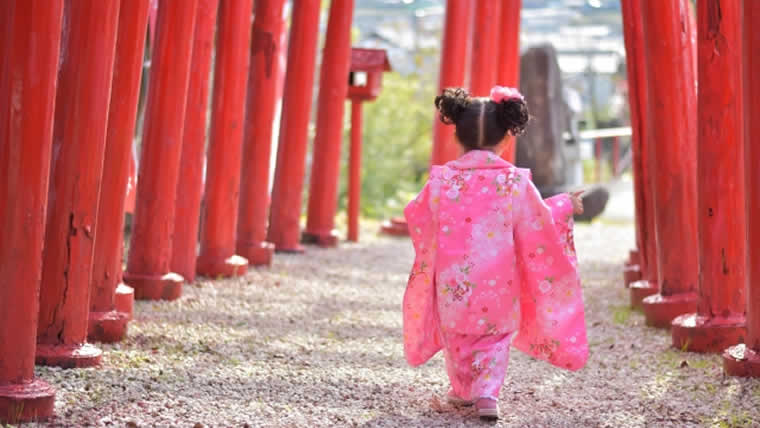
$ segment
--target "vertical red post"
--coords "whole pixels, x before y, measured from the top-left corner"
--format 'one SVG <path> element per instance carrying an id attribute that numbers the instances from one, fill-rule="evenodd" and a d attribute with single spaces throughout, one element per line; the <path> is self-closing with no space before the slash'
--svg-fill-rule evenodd
<path id="1" fill-rule="evenodd" d="M 499 41 L 499 31 L 500 27 L 498 19 L 501 15 L 502 1 L 479 1 L 474 3 L 474 20 L 472 46 L 472 56 L 470 64 L 471 82 L 471 91 L 472 96 L 484 97 L 488 96 L 491 89 L 496 83 L 498 69 Z"/>
<path id="2" fill-rule="evenodd" d="M 639 269 L 641 278 L 630 284 L 630 301 L 632 307 L 641 307 L 642 300 L 649 295 L 656 294 L 659 288 L 654 223 L 654 174 L 650 172 L 650 147 L 654 144 L 648 124 L 647 97 L 647 57 L 645 49 L 641 8 L 641 0 L 623 0 L 622 5 L 623 20 L 627 59 L 629 87 L 629 95 L 631 103 L 631 123 L 633 131 L 633 161 L 637 242 L 639 257 Z M 633 274 L 630 280 L 635 280 L 637 275 Z"/>
<path id="3" fill-rule="evenodd" d="M 679 316 L 672 322 L 672 339 L 674 347 L 697 352 L 719 352 L 742 341 L 746 332 L 745 319 L 745 240 L 743 140 L 742 136 L 741 49 L 741 19 L 738 0 L 705 0 L 698 9 L 698 23 L 699 63 L 697 181 L 699 256 L 699 300 L 697 312 Z"/>
<path id="4" fill-rule="evenodd" d="M 120 1 L 82 0 L 66 4 L 68 30 L 64 28 L 64 44 L 54 126 L 50 190 L 49 194 L 40 297 L 40 320 L 36 364 L 58 366 L 66 368 L 95 366 L 100 362 L 101 350 L 86 343 L 90 302 L 90 292 L 97 225 L 99 196 L 103 164 Z"/>
<path id="5" fill-rule="evenodd" d="M 219 0 L 199 0 L 194 30 L 191 68 L 184 122 L 184 129 L 175 210 L 175 225 L 172 239 L 171 270 L 182 276 L 188 282 L 195 281 L 197 262 L 197 250 L 203 182 L 203 170 L 206 150 L 206 130 L 210 80 L 210 72 Z"/>
<path id="6" fill-rule="evenodd" d="M 756 144 L 760 137 L 760 80 L 756 79 L 760 72 L 760 33 L 756 30 L 760 24 L 760 2 L 752 0 L 742 0 L 740 14 L 743 19 L 742 55 L 743 79 L 742 79 L 744 122 L 744 143 L 746 236 L 746 324 L 747 332 L 744 343 L 727 349 L 723 355 L 724 369 L 727 374 L 734 376 L 743 376 L 760 377 L 760 223 L 749 220 L 760 211 L 760 170 L 757 166 L 760 162 L 760 145 Z"/>
<path id="7" fill-rule="evenodd" d="M 145 112 L 145 121 L 138 177 L 138 185 L 132 237 L 124 281 L 135 289 L 135 298 L 155 300 L 161 299 L 172 300 L 180 297 L 184 278 L 170 270 L 175 213 L 175 205 L 187 99 L 192 55 L 193 37 L 198 0 L 186 0 L 181 2 L 162 0 L 158 9 L 157 38 L 153 52 L 148 99 Z"/>
<path id="8" fill-rule="evenodd" d="M 471 3 L 467 0 L 447 0 L 441 55 L 439 81 L 439 93 L 449 87 L 460 87 L 465 86 L 466 67 L 467 61 L 468 37 L 471 26 Z M 431 165 L 440 165 L 458 157 L 459 149 L 454 139 L 454 128 L 444 124 L 440 121 L 437 111 L 434 116 L 433 133 L 433 148 L 431 160 Z"/>
<path id="9" fill-rule="evenodd" d="M 308 136 L 308 128 L 310 116 L 320 9 L 321 2 L 317 0 L 301 0 L 293 3 L 293 7 L 286 74 L 277 158 L 272 194 L 268 240 L 274 244 L 277 251 L 290 252 L 298 252 L 303 251 L 299 243 L 301 235 L 300 224 L 304 175 Z"/>
<path id="10" fill-rule="evenodd" d="M 34 372 L 43 244 L 51 154 L 53 123 L 63 4 L 60 0 L 15 0 L 0 3 L 0 20 L 3 30 L 0 36 L 0 198 L 3 202 L 0 206 L 0 274 L 4 282 L 0 289 L 0 423 L 14 423 L 46 419 L 54 414 L 55 389 L 42 380 L 34 377 Z M 11 93 L 18 95 L 13 106 L 9 103 Z"/>
<path id="11" fill-rule="evenodd" d="M 351 141 L 349 165 L 348 214 L 348 240 L 354 242 L 358 242 L 359 238 L 359 219 L 361 196 L 361 180 L 362 134 L 362 104 L 361 100 L 353 100 L 351 114 Z"/>
<path id="12" fill-rule="evenodd" d="M 522 4 L 522 0 L 509 0 L 501 2 L 501 14 L 499 30 L 499 51 L 497 77 L 497 83 L 502 86 L 506 86 L 515 87 L 519 86 L 520 56 L 520 23 Z"/>
<path id="13" fill-rule="evenodd" d="M 501 15 L 499 33 L 499 52 L 497 78 L 496 83 L 501 86 L 519 87 L 520 55 L 520 49 L 519 45 L 520 37 L 520 24 L 522 4 L 522 0 L 506 0 L 501 3 Z M 509 137 L 509 142 L 502 156 L 507 162 L 515 163 L 516 141 L 515 137 Z"/>
<path id="14" fill-rule="evenodd" d="M 282 41 L 285 28 L 283 17 L 284 0 L 257 0 L 254 6 L 254 16 L 251 52 L 251 61 L 248 79 L 247 107 L 242 162 L 242 173 L 236 247 L 237 253 L 248 260 L 251 266 L 271 265 L 274 248 L 273 244 L 266 241 L 269 205 L 269 178 L 273 127 L 277 103 L 278 78 L 282 69 L 279 59 L 283 49 Z"/>
<path id="15" fill-rule="evenodd" d="M 626 60 L 629 106 L 632 132 L 631 141 L 633 181 L 635 206 L 636 248 L 630 251 L 630 258 L 624 267 L 624 283 L 627 288 L 632 283 L 642 279 L 646 266 L 647 261 L 644 241 L 647 237 L 645 221 L 646 198 L 649 196 L 644 181 L 643 151 L 646 137 L 644 122 L 645 110 L 645 87 L 642 91 L 642 85 L 646 84 L 644 75 L 643 38 L 641 23 L 639 0 L 622 0 L 622 7 L 624 38 L 626 51 Z"/>
<path id="16" fill-rule="evenodd" d="M 314 142 L 306 229 L 303 235 L 304 242 L 313 243 L 325 247 L 337 246 L 337 233 L 334 229 L 342 142 L 344 110 L 348 88 L 348 79 L 351 51 L 351 26 L 354 4 L 354 0 L 333 0 L 331 4 L 326 38 L 323 52 L 317 115 L 316 135 Z"/>
<path id="17" fill-rule="evenodd" d="M 660 2 L 642 2 L 645 44 L 647 48 L 648 116 L 658 120 L 648 120 L 652 141 L 664 142 L 668 144 L 649 144 L 651 171 L 656 171 L 654 191 L 655 221 L 660 293 L 645 298 L 642 302 L 647 324 L 654 326 L 669 327 L 675 316 L 696 311 L 697 296 L 695 292 L 697 280 L 696 167 L 696 91 L 693 73 L 693 48 L 688 25 L 683 25 L 689 18 L 688 0 L 668 0 Z"/>
<path id="18" fill-rule="evenodd" d="M 251 19 L 253 0 L 221 0 L 219 8 L 219 24 L 215 65 L 215 79 L 212 103 L 212 115 L 208 156 L 204 211 L 197 270 L 199 274 L 209 277 L 228 277 L 245 275 L 249 261 L 235 253 L 235 246 L 241 171 L 241 161 L 245 113 L 245 105 L 249 64 L 250 59 Z"/>
<path id="19" fill-rule="evenodd" d="M 132 147 L 141 79 L 147 24 L 149 0 L 131 0 L 124 2 L 120 10 L 108 123 L 101 188 L 99 200 L 95 247 L 92 270 L 91 295 L 88 335 L 90 340 L 101 342 L 118 342 L 124 337 L 131 314 L 121 311 L 116 302 L 116 289 L 121 285 L 124 213 Z M 121 298 L 134 298 L 132 292 Z"/>

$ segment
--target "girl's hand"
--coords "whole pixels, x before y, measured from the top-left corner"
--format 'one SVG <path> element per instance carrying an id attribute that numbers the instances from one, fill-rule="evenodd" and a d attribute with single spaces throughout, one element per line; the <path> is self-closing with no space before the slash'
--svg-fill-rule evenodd
<path id="1" fill-rule="evenodd" d="M 583 214 L 584 210 L 582 199 L 582 196 L 585 192 L 585 190 L 582 190 L 573 192 L 569 193 L 573 207 L 573 211 L 575 215 Z"/>

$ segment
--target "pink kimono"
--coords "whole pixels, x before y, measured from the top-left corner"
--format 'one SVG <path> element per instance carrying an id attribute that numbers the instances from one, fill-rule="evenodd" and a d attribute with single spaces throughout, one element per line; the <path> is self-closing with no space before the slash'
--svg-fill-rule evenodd
<path id="1" fill-rule="evenodd" d="M 416 199 L 406 207 L 405 214 L 415 249 L 416 256 L 403 301 L 404 347 L 407 360 L 413 367 L 422 364 L 443 348 L 448 372 L 454 394 L 463 399 L 496 398 L 505 376 L 510 344 L 529 355 L 566 369 L 577 370 L 584 366 L 588 353 L 582 294 L 572 235 L 572 204 L 568 195 L 559 195 L 544 202 L 530 179 L 530 172 L 513 166 L 489 151 L 472 151 L 444 166 L 433 167 L 428 182 Z"/>

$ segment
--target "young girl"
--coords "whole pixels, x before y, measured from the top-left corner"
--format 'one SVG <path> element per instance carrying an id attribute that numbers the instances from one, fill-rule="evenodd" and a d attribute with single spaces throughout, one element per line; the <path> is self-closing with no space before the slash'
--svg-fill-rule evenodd
<path id="1" fill-rule="evenodd" d="M 474 98 L 461 88 L 444 90 L 435 100 L 442 122 L 456 126 L 455 135 L 464 152 L 460 159 L 432 168 L 429 179 L 418 197 L 407 206 L 405 211 L 416 254 L 403 302 L 404 346 L 407 362 L 413 366 L 421 365 L 443 348 L 451 388 L 447 398 L 453 404 L 475 404 L 481 418 L 498 418 L 497 398 L 506 373 L 510 344 L 534 357 L 571 371 L 584 367 L 588 353 L 582 296 L 572 235 L 572 215 L 583 211 L 579 193 L 559 195 L 543 201 L 532 182 L 529 170 L 519 169 L 500 158 L 507 135 L 517 136 L 524 131 L 529 118 L 526 102 L 517 90 L 496 86 L 488 98 Z"/>

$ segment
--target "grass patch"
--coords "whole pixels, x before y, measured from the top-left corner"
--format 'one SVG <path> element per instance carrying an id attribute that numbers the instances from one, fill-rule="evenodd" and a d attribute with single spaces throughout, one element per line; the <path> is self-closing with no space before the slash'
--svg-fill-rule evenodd
<path id="1" fill-rule="evenodd" d="M 632 311 L 629 306 L 614 306 L 613 309 L 613 323 L 621 325 L 626 325 L 631 317 Z"/>

